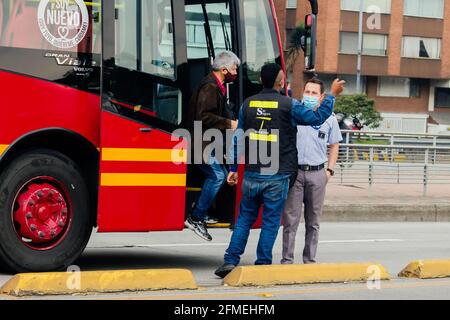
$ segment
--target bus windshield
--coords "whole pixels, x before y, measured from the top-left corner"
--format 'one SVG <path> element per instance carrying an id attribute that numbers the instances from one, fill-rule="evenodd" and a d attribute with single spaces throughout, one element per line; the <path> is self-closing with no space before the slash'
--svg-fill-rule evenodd
<path id="1" fill-rule="evenodd" d="M 280 49 L 278 45 L 272 12 L 268 0 L 243 0 L 243 11 L 244 15 L 243 24 L 243 29 L 245 32 L 245 44 L 247 71 L 247 76 L 250 81 L 254 83 L 259 83 L 260 71 L 263 65 L 267 63 L 274 62 L 280 57 Z"/>

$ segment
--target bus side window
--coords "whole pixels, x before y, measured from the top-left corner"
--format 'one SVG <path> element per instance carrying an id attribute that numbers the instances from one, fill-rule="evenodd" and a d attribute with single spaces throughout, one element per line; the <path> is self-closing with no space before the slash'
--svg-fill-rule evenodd
<path id="1" fill-rule="evenodd" d="M 0 5 L 0 46 L 19 48 L 62 51 L 65 52 L 91 53 L 94 47 L 93 53 L 100 54 L 101 50 L 100 21 L 100 0 L 96 0 L 85 2 L 89 16 L 89 25 L 87 33 L 83 39 L 78 45 L 68 48 L 59 48 L 55 47 L 45 39 L 37 23 L 38 10 L 39 2 L 31 0 L 16 0 L 11 2 L 12 6 L 12 10 L 5 10 L 5 0 Z M 49 32 L 53 35 L 58 35 L 58 25 L 47 25 Z"/>
<path id="2" fill-rule="evenodd" d="M 171 79 L 175 79 L 174 53 L 174 46 L 172 24 L 172 10 L 170 1 L 166 0 L 142 0 L 141 16 L 136 16 L 137 8 L 137 1 L 116 0 L 116 8 L 118 14 L 116 18 L 116 64 L 131 69 L 144 72 Z"/>
<path id="3" fill-rule="evenodd" d="M 170 123 L 175 124 L 179 124 L 181 120 L 182 116 L 180 107 L 182 103 L 181 98 L 181 94 L 178 89 L 165 85 L 157 84 L 154 88 L 154 99 L 155 111 L 158 118 Z"/>
<path id="4" fill-rule="evenodd" d="M 6 26 L 3 35 L 1 43 L 2 46 L 23 48 L 40 49 L 43 44 L 43 39 L 36 21 L 37 11 L 37 4 L 27 4 L 27 0 L 15 0 L 12 10 L 9 13 Z"/>
<path id="5" fill-rule="evenodd" d="M 0 2 L 0 44 L 1 42 L 2 37 L 3 25 L 3 2 Z"/>
<path id="6" fill-rule="evenodd" d="M 139 71 L 138 82 L 134 83 L 137 88 L 132 93 L 126 89 L 130 84 L 120 79 L 115 81 L 116 93 L 120 93 L 120 99 L 135 104 L 139 105 L 139 112 L 165 121 L 176 125 L 180 124 L 182 117 L 181 113 L 182 107 L 181 90 L 169 85 L 163 85 L 158 78 L 163 78 L 175 81 L 174 36 L 172 22 L 172 13 L 171 0 L 144 0 L 140 2 L 124 0 L 116 0 L 116 18 L 115 27 L 116 33 L 115 37 L 116 41 L 115 56 L 116 65 L 128 69 L 129 76 L 134 77 L 135 71 Z M 142 6 L 139 11 L 137 5 L 141 2 Z M 156 76 L 150 81 L 148 75 Z M 137 16 L 137 12 L 141 12 L 141 16 Z"/>
<path id="7" fill-rule="evenodd" d="M 172 21 L 172 11 L 170 1 L 165 0 L 155 1 L 148 1 L 143 1 L 142 16 L 142 60 L 143 64 L 142 68 L 144 72 L 158 75 L 174 79 L 174 47 Z"/>

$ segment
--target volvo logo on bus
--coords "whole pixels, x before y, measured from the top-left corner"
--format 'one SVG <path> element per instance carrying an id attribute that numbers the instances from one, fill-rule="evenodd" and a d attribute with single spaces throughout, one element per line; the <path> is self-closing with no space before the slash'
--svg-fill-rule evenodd
<path id="1" fill-rule="evenodd" d="M 57 48 L 66 49 L 77 46 L 84 38 L 88 30 L 89 24 L 89 16 L 87 8 L 83 0 L 41 0 L 39 4 L 38 13 L 38 24 L 42 34 L 47 41 Z"/>

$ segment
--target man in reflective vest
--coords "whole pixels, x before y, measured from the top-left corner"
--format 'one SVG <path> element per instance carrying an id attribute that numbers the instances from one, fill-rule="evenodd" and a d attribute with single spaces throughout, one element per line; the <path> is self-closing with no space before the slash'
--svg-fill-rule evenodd
<path id="1" fill-rule="evenodd" d="M 238 128 L 232 140 L 228 161 L 232 163 L 227 181 L 231 185 L 236 185 L 238 180 L 237 167 L 238 160 L 243 156 L 245 160 L 245 171 L 239 213 L 229 246 L 224 257 L 224 264 L 215 271 L 216 275 L 223 278 L 237 266 L 246 246 L 250 230 L 258 217 L 259 209 L 263 204 L 262 227 L 258 244 L 256 265 L 263 265 L 272 264 L 272 250 L 280 225 L 281 216 L 288 193 L 290 181 L 294 181 L 297 170 L 296 125 L 321 125 L 329 118 L 332 113 L 335 101 L 335 97 L 343 91 L 345 82 L 337 79 L 333 83 L 330 96 L 326 97 L 317 110 L 308 109 L 298 101 L 279 94 L 284 84 L 284 73 L 281 67 L 274 63 L 264 65 L 261 71 L 261 81 L 264 88 L 261 93 L 251 97 L 246 100 L 240 110 Z"/>

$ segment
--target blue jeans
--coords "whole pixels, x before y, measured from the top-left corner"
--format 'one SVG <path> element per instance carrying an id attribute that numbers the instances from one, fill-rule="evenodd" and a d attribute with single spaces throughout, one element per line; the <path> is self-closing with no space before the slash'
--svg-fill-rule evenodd
<path id="1" fill-rule="evenodd" d="M 240 205 L 239 214 L 232 236 L 230 244 L 225 254 L 224 259 L 226 264 L 238 265 L 240 261 L 240 257 L 244 252 L 248 239 L 250 230 L 257 219 L 261 205 L 263 205 L 262 224 L 257 250 L 257 256 L 256 265 L 263 265 L 272 264 L 272 251 L 278 232 L 280 225 L 281 215 L 287 198 L 289 187 L 289 178 L 285 177 L 271 178 L 267 179 L 263 178 L 252 178 L 245 176 L 242 188 L 243 195 Z"/>
<path id="2" fill-rule="evenodd" d="M 202 188 L 201 194 L 193 211 L 191 215 L 194 219 L 200 221 L 204 221 L 207 215 L 208 211 L 212 204 L 217 194 L 222 186 L 226 181 L 228 172 L 224 165 L 219 163 L 217 159 L 211 156 L 209 159 L 209 164 L 203 164 L 198 166 L 205 175 L 206 179 Z"/>

